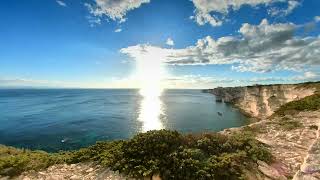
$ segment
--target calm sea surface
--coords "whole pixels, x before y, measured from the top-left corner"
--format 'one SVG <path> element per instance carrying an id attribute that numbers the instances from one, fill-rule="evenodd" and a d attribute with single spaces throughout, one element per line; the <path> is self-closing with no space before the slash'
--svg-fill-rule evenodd
<path id="1" fill-rule="evenodd" d="M 210 94 L 203 93 L 199 90 L 164 90 L 160 96 L 149 94 L 144 94 L 136 90 L 118 90 L 52 89 L 44 89 L 30 90 L 17 89 L 3 90 L 0 90 L 0 144 L 10 145 L 12 146 L 52 151 L 76 149 L 93 144 L 99 140 L 105 140 L 124 139 L 129 138 L 138 133 L 147 131 L 153 129 L 170 129 L 185 132 L 218 131 L 227 128 L 240 126 L 245 124 L 248 120 L 238 110 L 229 105 L 222 103 L 215 102 L 215 97 Z M 222 112 L 219 116 L 218 112 Z"/>

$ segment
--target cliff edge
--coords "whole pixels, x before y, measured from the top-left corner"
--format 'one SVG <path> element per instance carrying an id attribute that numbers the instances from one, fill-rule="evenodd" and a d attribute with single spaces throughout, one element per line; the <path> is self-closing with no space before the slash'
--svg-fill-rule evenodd
<path id="1" fill-rule="evenodd" d="M 305 97 L 313 94 L 320 89 L 320 82 L 308 82 L 310 83 L 292 84 L 285 84 L 263 85 L 259 85 L 240 87 L 220 87 L 213 89 L 206 90 L 206 92 L 212 93 L 216 96 L 218 101 L 223 101 L 226 103 L 232 103 L 244 112 L 244 113 L 249 115 L 249 116 L 261 119 L 265 118 L 271 115 L 281 106 L 289 102 L 301 99 Z"/>
<path id="2" fill-rule="evenodd" d="M 271 179 L 276 180 L 280 179 L 309 180 L 320 179 L 320 103 L 319 82 L 308 83 L 285 85 L 260 85 L 243 87 L 225 88 L 217 88 L 208 91 L 216 95 L 219 101 L 221 100 L 227 103 L 231 103 L 250 115 L 260 119 L 260 121 L 238 128 L 225 129 L 223 133 L 231 134 L 236 131 L 248 131 L 255 134 L 255 138 L 268 146 L 274 158 L 273 162 L 267 164 L 263 162 L 258 162 L 260 172 L 265 175 L 260 179 Z M 260 178 L 251 178 L 255 180 Z"/>

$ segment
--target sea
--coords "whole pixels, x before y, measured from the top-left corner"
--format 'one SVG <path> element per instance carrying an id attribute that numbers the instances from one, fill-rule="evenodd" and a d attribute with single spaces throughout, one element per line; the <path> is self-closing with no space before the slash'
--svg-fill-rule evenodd
<path id="1" fill-rule="evenodd" d="M 213 132 L 220 131 L 227 128 L 238 127 L 248 123 L 248 118 L 239 112 L 239 110 L 228 104 L 215 101 L 215 96 L 208 93 L 204 93 L 200 90 L 192 90 L 172 89 L 162 90 L 161 93 L 143 92 L 138 89 L 0 89 L 0 144 L 22 148 L 43 150 L 51 152 L 56 152 L 64 150 L 74 150 L 94 144 L 98 141 L 111 140 L 128 139 L 139 133 L 151 130 L 163 129 L 176 130 L 182 133 L 190 133 Z"/>

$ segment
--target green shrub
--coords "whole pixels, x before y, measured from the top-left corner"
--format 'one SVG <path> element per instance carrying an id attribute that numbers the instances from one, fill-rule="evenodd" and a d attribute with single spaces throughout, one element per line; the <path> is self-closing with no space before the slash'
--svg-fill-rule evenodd
<path id="1" fill-rule="evenodd" d="M 244 165 L 243 163 L 248 160 L 245 151 L 237 151 L 239 152 L 229 153 L 224 153 L 218 156 L 214 155 L 209 158 L 207 168 L 209 173 L 213 178 L 211 179 L 238 179 L 243 175 L 242 172 Z"/>
<path id="2" fill-rule="evenodd" d="M 123 155 L 116 167 L 111 167 L 115 170 L 118 170 L 127 174 L 131 176 L 136 177 L 149 176 L 154 174 L 158 174 L 166 170 L 167 165 L 167 161 L 171 153 L 177 150 L 182 144 L 182 135 L 175 131 L 160 130 L 158 131 L 150 131 L 146 133 L 142 133 L 135 136 L 124 144 L 122 149 Z"/>
<path id="3" fill-rule="evenodd" d="M 169 158 L 167 160 L 167 168 L 165 171 L 161 172 L 161 177 L 164 179 L 204 179 L 207 177 L 211 177 L 211 175 L 207 172 L 205 168 L 207 164 L 207 160 L 208 158 L 205 154 L 204 152 L 199 149 L 186 149 L 180 148 L 179 150 L 175 152 L 170 154 Z"/>
<path id="4" fill-rule="evenodd" d="M 122 147 L 124 143 L 124 141 L 113 141 L 109 142 L 105 141 L 107 142 L 98 142 L 94 145 L 90 146 L 86 148 L 83 148 L 79 150 L 71 152 L 64 152 L 62 153 L 66 155 L 63 157 L 66 157 L 65 162 L 70 163 L 76 163 L 88 161 L 96 161 L 102 164 L 102 165 L 109 166 L 113 165 L 118 159 L 122 157 Z"/>
<path id="5" fill-rule="evenodd" d="M 160 130 L 138 134 L 131 139 L 126 141 L 98 142 L 94 145 L 76 151 L 64 152 L 53 154 L 49 154 L 44 152 L 12 149 L 0 149 L 0 175 L 15 175 L 27 170 L 36 170 L 45 168 L 53 164 L 60 163 L 76 163 L 80 162 L 93 161 L 114 170 L 135 178 L 150 177 L 153 175 L 159 175 L 163 179 L 239 179 L 243 173 L 243 169 L 248 168 L 258 160 L 267 161 L 271 161 L 271 155 L 267 148 L 261 143 L 255 139 L 253 135 L 249 133 L 238 133 L 228 136 L 216 133 L 193 135 L 183 135 L 175 131 Z"/>
<path id="6" fill-rule="evenodd" d="M 21 173 L 22 172 L 30 170 L 38 170 L 46 168 L 50 166 L 51 165 L 58 163 L 63 162 L 63 158 L 56 154 L 49 154 L 45 152 L 41 151 L 37 151 L 23 150 L 12 148 L 13 147 L 0 146 L 0 175 L 11 176 L 13 176 Z"/>
<path id="7" fill-rule="evenodd" d="M 315 95 L 308 96 L 299 100 L 293 101 L 285 104 L 278 109 L 273 115 L 274 116 L 284 116 L 287 114 L 291 114 L 302 111 L 314 111 L 320 109 L 320 94 L 313 94 Z"/>
<path id="8" fill-rule="evenodd" d="M 277 124 L 282 128 L 285 130 L 289 130 L 287 131 L 293 130 L 299 128 L 303 126 L 303 124 L 297 120 L 293 120 L 287 117 L 282 117 L 284 118 L 278 119 L 280 120 L 275 123 Z"/>

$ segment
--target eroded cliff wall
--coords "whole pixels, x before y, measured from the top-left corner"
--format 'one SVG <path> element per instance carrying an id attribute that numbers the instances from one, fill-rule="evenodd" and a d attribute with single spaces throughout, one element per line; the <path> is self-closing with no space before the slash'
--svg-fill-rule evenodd
<path id="1" fill-rule="evenodd" d="M 282 105 L 286 103 L 291 101 L 300 99 L 313 94 L 318 90 L 316 89 L 320 86 L 320 82 L 314 82 L 316 83 L 293 84 L 259 85 L 240 87 L 227 87 L 223 88 L 221 87 L 213 89 L 207 91 L 216 95 L 218 99 L 220 98 L 226 103 L 231 103 L 239 108 L 249 115 L 256 118 L 265 118 L 269 116 Z"/>

